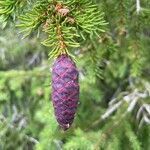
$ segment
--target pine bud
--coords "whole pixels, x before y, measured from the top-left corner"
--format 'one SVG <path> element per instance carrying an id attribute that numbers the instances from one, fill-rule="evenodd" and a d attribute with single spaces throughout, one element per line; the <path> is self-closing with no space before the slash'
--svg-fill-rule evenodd
<path id="1" fill-rule="evenodd" d="M 53 66 L 52 75 L 52 100 L 54 108 L 56 118 L 59 124 L 63 130 L 67 130 L 71 125 L 73 121 L 76 111 L 78 103 L 79 97 L 79 89 L 78 76 L 78 72 L 75 64 L 72 60 L 68 55 L 60 55 L 56 60 Z"/>

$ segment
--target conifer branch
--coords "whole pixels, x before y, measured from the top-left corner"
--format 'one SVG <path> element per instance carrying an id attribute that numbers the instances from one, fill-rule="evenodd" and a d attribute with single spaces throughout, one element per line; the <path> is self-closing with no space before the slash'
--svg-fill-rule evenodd
<path id="1" fill-rule="evenodd" d="M 30 4 L 28 0 L 21 1 L 19 0 L 0 0 L 0 23 L 2 24 L 2 28 L 5 28 L 7 24 L 7 22 L 11 19 L 15 20 L 16 18 L 17 15 L 18 17 L 20 10 L 21 9 L 27 5 L 27 3 Z"/>
<path id="2" fill-rule="evenodd" d="M 75 1 L 69 0 L 58 1 L 46 0 L 37 0 L 33 5 L 32 9 L 27 10 L 25 14 L 23 14 L 19 15 L 19 19 L 20 23 L 16 25 L 20 28 L 20 33 L 24 34 L 23 38 L 29 35 L 34 31 L 38 29 L 40 31 L 47 33 L 48 37 L 47 39 L 42 42 L 42 44 L 51 48 L 50 55 L 50 57 L 56 57 L 61 54 L 64 53 L 70 54 L 68 50 L 72 47 L 73 48 L 79 47 L 82 40 L 86 38 L 86 36 L 92 37 L 94 35 L 98 35 L 102 32 L 104 32 L 104 28 L 107 24 L 104 19 L 104 13 L 101 12 L 96 5 L 95 5 L 89 0 L 73 0 Z M 15 9 L 17 4 L 21 1 L 13 0 L 14 1 L 7 0 L 7 2 L 9 1 L 10 5 L 7 6 L 9 7 L 13 7 L 13 9 Z M 3 15 L 11 14 L 12 8 L 9 13 L 4 10 L 8 8 L 6 7 L 0 14 Z M 7 4 L 4 0 L 0 1 L 4 6 Z"/>

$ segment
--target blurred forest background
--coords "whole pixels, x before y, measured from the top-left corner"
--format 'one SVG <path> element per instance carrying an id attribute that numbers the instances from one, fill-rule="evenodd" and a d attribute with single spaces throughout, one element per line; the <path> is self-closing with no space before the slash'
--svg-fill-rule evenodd
<path id="1" fill-rule="evenodd" d="M 41 45 L 40 40 L 34 33 L 27 38 L 22 40 L 22 35 L 18 33 L 18 28 L 16 28 L 13 22 L 9 22 L 3 30 L 4 23 L 1 25 L 0 34 L 0 150 L 65 150 L 146 150 L 150 149 L 150 0 L 137 1 L 121 0 L 95 0 L 96 4 L 105 14 L 105 19 L 108 23 L 106 32 L 97 37 L 85 41 L 80 48 L 75 49 L 72 53 L 76 57 L 76 61 L 80 74 L 80 101 L 75 120 L 72 126 L 68 131 L 64 132 L 59 128 L 55 118 L 50 97 L 51 91 L 51 67 L 54 59 L 48 59 L 49 48 Z"/>

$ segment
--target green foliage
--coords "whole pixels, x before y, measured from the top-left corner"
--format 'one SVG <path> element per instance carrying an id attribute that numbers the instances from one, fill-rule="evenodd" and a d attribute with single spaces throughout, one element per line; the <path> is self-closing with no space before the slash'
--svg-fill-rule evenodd
<path id="1" fill-rule="evenodd" d="M 47 53 L 47 49 L 39 43 L 37 42 L 36 38 L 32 38 L 23 40 L 22 41 L 19 35 L 18 37 L 17 31 L 11 31 L 16 29 L 12 26 L 10 27 L 12 28 L 5 31 L 3 30 L 0 31 L 0 54 L 1 52 L 0 59 L 0 70 L 5 70 L 14 69 L 15 66 L 15 69 L 30 69 L 42 63 L 44 64 L 45 63 L 44 58 L 46 59 L 48 58 Z M 33 51 L 30 50 L 33 49 Z"/>
<path id="2" fill-rule="evenodd" d="M 35 5 L 31 11 L 27 12 L 24 14 L 19 16 L 20 19 L 21 17 L 21 23 L 18 25 L 17 26 L 21 28 L 21 34 L 22 32 L 24 33 L 24 37 L 28 36 L 33 30 L 38 28 L 42 23 L 46 21 L 47 17 L 45 13 L 49 13 L 50 10 L 48 9 L 47 11 L 47 9 L 49 5 L 48 1 L 47 0 L 43 0 L 41 1 L 37 1 Z"/>
<path id="3" fill-rule="evenodd" d="M 132 133 L 132 130 L 129 124 L 127 124 L 126 127 L 126 132 L 125 133 L 128 138 L 130 143 L 131 143 L 131 148 L 134 150 L 140 150 L 141 148 L 141 146 L 139 145 L 141 145 L 136 136 L 134 133 L 133 131 Z"/>
<path id="4" fill-rule="evenodd" d="M 0 0 L 0 16 L 3 23 L 1 27 L 6 26 L 5 30 L 0 30 L 0 149 L 5 150 L 33 149 L 42 150 L 61 150 L 59 149 L 69 150 L 149 150 L 150 144 L 149 108 L 150 104 L 150 65 L 150 53 L 149 48 L 150 38 L 149 25 L 150 21 L 149 0 L 140 1 L 140 10 L 137 11 L 136 1 L 110 0 L 60 0 L 56 1 L 48 0 L 33 0 L 27 1 L 11 0 Z M 50 78 L 49 65 L 48 56 L 50 48 L 50 56 L 56 56 L 63 53 L 71 53 L 76 57 L 80 75 L 80 101 L 75 119 L 73 125 L 68 131 L 64 132 L 58 127 L 54 114 L 50 96 L 51 91 L 50 86 Z M 21 33 L 17 34 L 19 29 L 14 29 L 14 17 Z M 29 35 L 28 38 L 21 40 L 21 34 L 25 36 Z M 39 41 L 43 40 L 43 44 L 49 47 L 41 46 Z M 108 22 L 107 29 L 105 29 L 106 22 Z M 11 7 L 10 14 L 7 10 Z M 105 30 L 107 32 L 99 34 Z"/>
<path id="5" fill-rule="evenodd" d="M 2 23 L 2 26 L 0 27 L 5 28 L 9 19 L 12 19 L 13 21 L 15 20 L 17 15 L 21 12 L 22 8 L 27 4 L 27 1 L 29 4 L 29 1 L 23 0 L 25 1 L 15 0 L 0 0 L 0 23 Z"/>
<path id="6" fill-rule="evenodd" d="M 40 128 L 41 124 L 40 123 L 36 125 L 36 119 L 34 118 L 36 110 L 35 108 L 39 108 L 40 105 L 44 99 L 47 93 L 45 92 L 48 87 L 43 84 L 47 84 L 49 80 L 47 77 L 46 72 L 42 74 L 40 70 L 35 69 L 35 71 L 31 71 L 27 72 L 23 71 L 18 72 L 14 71 L 6 72 L 8 73 L 2 72 L 0 74 L 1 81 L 0 88 L 1 93 L 0 102 L 0 112 L 1 110 L 0 119 L 1 117 L 0 126 L 1 128 L 0 133 L 0 137 L 2 140 L 0 141 L 0 145 L 2 149 L 20 149 L 30 146 L 28 147 L 33 147 L 34 139 L 33 137 L 30 137 L 30 135 L 35 136 L 39 133 L 36 132 L 41 129 Z M 31 130 L 31 127 L 34 125 L 35 130 Z M 37 78 L 38 80 L 40 82 L 37 82 Z"/>
<path id="7" fill-rule="evenodd" d="M 46 46 L 50 47 L 52 49 L 50 53 L 50 56 L 55 57 L 63 53 L 65 53 L 69 54 L 69 50 L 68 52 L 69 47 L 73 47 L 75 48 L 80 46 L 79 42 L 77 42 L 81 39 L 85 39 L 85 34 L 90 34 L 88 35 L 93 36 L 93 34 L 95 34 L 99 35 L 100 32 L 104 32 L 103 26 L 107 25 L 106 24 L 104 20 L 104 14 L 99 11 L 96 5 L 93 5 L 92 1 L 86 0 L 80 0 L 71 1 L 73 0 L 63 1 L 57 1 L 57 2 L 49 0 L 39 0 L 34 3 L 33 7 L 24 14 L 19 15 L 20 21 L 20 23 L 16 26 L 20 27 L 21 33 L 25 33 L 23 37 L 30 35 L 33 31 L 37 29 L 39 35 L 39 32 L 43 31 L 47 33 L 48 34 L 48 38 L 43 42 L 42 43 Z M 2 18 L 3 18 L 4 15 L 6 19 L 1 19 L 5 22 L 10 14 L 12 13 L 13 9 L 18 8 L 20 3 L 20 1 L 13 1 L 13 3 L 9 1 L 8 2 L 2 1 L 3 3 L 1 11 Z M 10 12 L 6 11 L 4 11 L 10 8 L 12 8 Z"/>
<path id="8" fill-rule="evenodd" d="M 71 149 L 85 149 L 90 150 L 94 149 L 94 145 L 95 141 L 97 141 L 99 137 L 100 132 L 99 134 L 99 132 L 97 133 L 92 132 L 88 133 L 81 131 L 83 130 L 77 129 L 76 128 L 75 135 L 73 137 L 68 140 L 64 147 L 64 149 L 68 150 Z"/>

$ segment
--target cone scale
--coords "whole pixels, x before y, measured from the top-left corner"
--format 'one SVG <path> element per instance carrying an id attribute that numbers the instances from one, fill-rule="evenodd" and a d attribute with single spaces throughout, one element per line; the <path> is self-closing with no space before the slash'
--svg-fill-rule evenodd
<path id="1" fill-rule="evenodd" d="M 54 63 L 52 70 L 52 100 L 54 108 L 56 118 L 58 123 L 63 130 L 67 130 L 70 127 L 73 122 L 77 108 L 78 103 L 79 99 L 79 87 L 78 76 L 79 74 L 75 64 L 73 60 L 67 55 L 60 55 L 56 60 Z"/>

